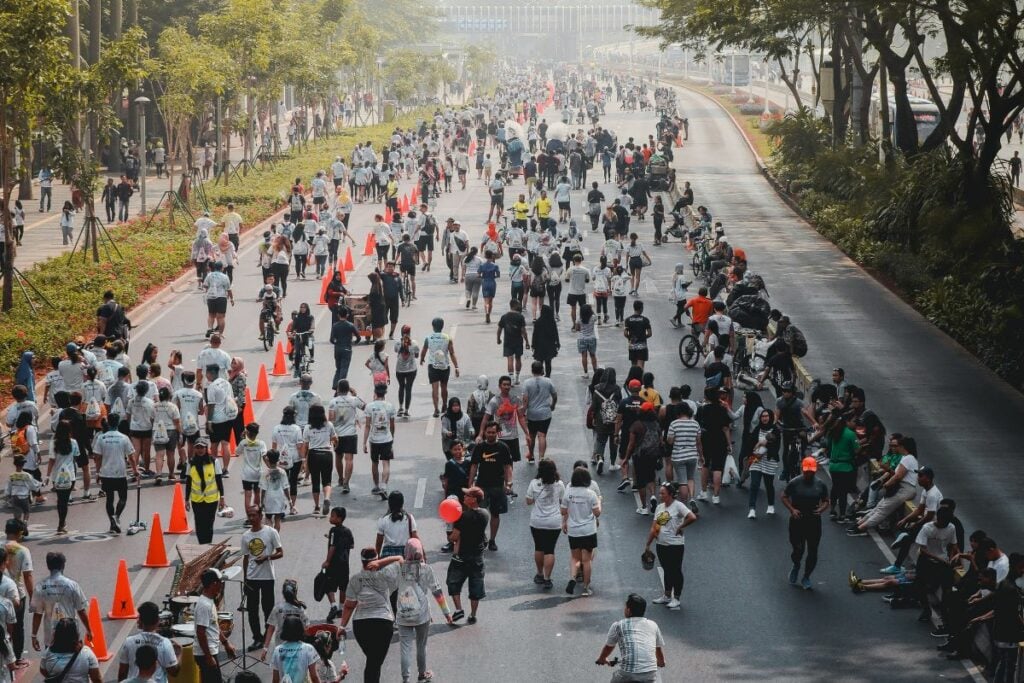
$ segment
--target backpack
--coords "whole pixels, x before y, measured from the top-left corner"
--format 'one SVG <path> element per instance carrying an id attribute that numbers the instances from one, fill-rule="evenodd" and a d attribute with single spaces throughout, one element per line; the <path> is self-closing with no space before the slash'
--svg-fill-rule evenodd
<path id="1" fill-rule="evenodd" d="M 599 392 L 595 390 L 595 395 L 601 399 L 598 414 L 602 423 L 606 425 L 610 425 L 614 424 L 618 411 L 618 404 L 613 397 L 605 397 Z"/>
<path id="2" fill-rule="evenodd" d="M 661 444 L 661 438 L 660 431 L 656 422 L 651 422 L 644 425 L 645 429 L 644 433 L 637 448 L 637 455 L 641 457 L 650 458 L 658 458 L 661 454 L 660 448 Z"/>
<path id="3" fill-rule="evenodd" d="M 789 347 L 793 356 L 800 358 L 804 357 L 808 351 L 808 346 L 806 338 L 802 331 L 794 325 L 790 324 L 783 332 L 782 337 Z"/>
<path id="4" fill-rule="evenodd" d="M 227 421 L 235 420 L 239 414 L 239 407 L 232 393 L 229 393 L 226 399 L 224 409 L 224 415 Z"/>
<path id="5" fill-rule="evenodd" d="M 69 466 L 59 466 L 54 476 L 52 484 L 55 490 L 68 490 L 73 487 L 75 480 L 73 465 Z"/>
<path id="6" fill-rule="evenodd" d="M 31 449 L 27 437 L 27 425 L 11 433 L 11 443 L 12 453 L 15 455 L 27 455 Z"/>
<path id="7" fill-rule="evenodd" d="M 293 194 L 290 201 L 290 207 L 292 211 L 301 211 L 303 208 L 304 200 L 302 196 Z"/>
<path id="8" fill-rule="evenodd" d="M 170 439 L 168 431 L 164 423 L 162 422 L 157 422 L 154 424 L 152 438 L 154 444 L 163 445 L 169 443 Z"/>
<path id="9" fill-rule="evenodd" d="M 182 418 L 182 432 L 187 435 L 192 435 L 198 432 L 199 429 L 197 416 L 191 413 L 187 413 Z"/>
<path id="10" fill-rule="evenodd" d="M 84 415 L 87 421 L 94 421 L 100 419 L 102 416 L 102 410 L 99 401 L 94 398 L 88 402 Z"/>
<path id="11" fill-rule="evenodd" d="M 418 620 L 423 610 L 424 602 L 421 590 L 417 584 L 410 582 L 403 582 L 406 584 L 399 590 L 396 604 L 397 608 L 397 615 L 399 623 L 412 622 Z"/>

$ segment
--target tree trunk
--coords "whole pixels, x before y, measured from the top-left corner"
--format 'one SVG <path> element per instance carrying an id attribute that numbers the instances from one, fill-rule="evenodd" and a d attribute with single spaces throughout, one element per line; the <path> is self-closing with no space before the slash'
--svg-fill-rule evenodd
<path id="1" fill-rule="evenodd" d="M 32 151 L 31 136 L 26 123 L 24 127 L 19 126 L 21 133 L 19 136 L 20 160 L 19 177 L 19 200 L 25 201 L 33 199 L 34 189 L 32 182 Z"/>
<path id="2" fill-rule="evenodd" d="M 3 283 L 1 309 L 6 312 L 13 308 L 13 267 L 15 256 L 15 245 L 10 210 L 0 211 L 4 234 Z M 0 155 L 0 190 L 2 194 L 4 207 L 10 207 L 11 201 L 8 154 L 4 153 Z M 8 108 L 0 105 L 0 148 L 8 150 L 10 135 L 8 130 L 7 117 Z M 7 92 L 0 89 L 0 102 L 7 102 Z"/>
<path id="3" fill-rule="evenodd" d="M 896 64 L 894 69 L 892 63 L 889 70 L 894 89 L 895 113 L 895 138 L 896 146 L 907 156 L 914 156 L 919 150 L 916 122 L 911 107 L 909 99 L 909 90 L 904 65 Z"/>
<path id="4" fill-rule="evenodd" d="M 95 66 L 100 61 L 103 11 L 102 0 L 90 0 L 89 17 L 89 64 Z M 89 116 L 90 140 L 89 148 L 97 161 L 102 161 L 99 124 L 99 115 L 93 114 Z"/>

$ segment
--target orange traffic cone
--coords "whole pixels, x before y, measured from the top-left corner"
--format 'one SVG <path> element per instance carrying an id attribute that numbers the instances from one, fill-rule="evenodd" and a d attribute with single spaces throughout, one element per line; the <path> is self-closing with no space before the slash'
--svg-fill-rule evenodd
<path id="1" fill-rule="evenodd" d="M 114 620 L 135 619 L 139 617 L 135 607 L 131 589 L 126 560 L 120 559 L 118 567 L 112 609 L 108 614 L 108 618 Z"/>
<path id="2" fill-rule="evenodd" d="M 235 436 L 234 429 L 231 429 L 229 437 L 229 452 L 231 456 L 235 455 L 237 447 L 236 437 Z"/>
<path id="3" fill-rule="evenodd" d="M 274 366 L 270 374 L 274 376 L 285 376 L 288 374 L 285 356 L 285 349 L 283 343 L 279 340 L 276 350 Z M 269 396 L 265 399 L 260 399 L 260 391 L 258 385 L 256 401 L 269 400 Z M 261 368 L 265 368 L 264 367 L 261 363 Z"/>
<path id="4" fill-rule="evenodd" d="M 293 344 L 291 339 L 289 339 L 287 343 L 286 349 L 286 353 L 290 358 L 293 352 Z"/>
<path id="5" fill-rule="evenodd" d="M 339 271 L 344 272 L 345 269 L 344 264 L 344 257 L 339 257 L 336 264 L 332 265 L 332 273 L 335 271 Z"/>
<path id="6" fill-rule="evenodd" d="M 88 614 L 89 628 L 92 635 L 92 639 L 86 639 L 86 643 L 100 662 L 107 661 L 112 658 L 112 654 L 108 652 L 100 612 L 98 598 L 94 596 L 90 600 Z"/>
<path id="7" fill-rule="evenodd" d="M 166 552 L 160 517 L 158 513 L 154 513 L 150 530 L 150 535 L 146 559 L 142 566 L 146 567 L 161 568 L 170 566 Z"/>
<path id="8" fill-rule="evenodd" d="M 400 204 L 400 210 L 402 214 L 406 214 L 409 210 L 409 203 L 407 195 L 403 194 Z"/>
<path id="9" fill-rule="evenodd" d="M 414 206 L 419 198 L 419 185 L 414 185 L 410 197 L 410 201 Z"/>
<path id="10" fill-rule="evenodd" d="M 319 301 L 319 305 L 326 305 L 326 294 L 327 290 L 331 277 L 331 273 L 326 273 L 322 279 L 322 283 L 320 293 Z"/>
<path id="11" fill-rule="evenodd" d="M 175 485 L 170 515 L 169 526 L 165 533 L 172 535 L 185 535 L 191 533 L 192 529 L 189 526 L 185 508 L 184 491 L 181 483 L 175 483 Z"/>
<path id="12" fill-rule="evenodd" d="M 265 364 L 261 364 L 259 369 L 256 395 L 254 400 L 262 402 L 272 400 L 272 395 L 270 391 L 268 378 Z M 283 347 L 279 346 L 281 350 L 283 355 Z"/>
<path id="13" fill-rule="evenodd" d="M 247 385 L 245 392 L 245 407 L 243 411 L 243 418 L 246 425 L 255 422 L 255 418 L 253 406 L 252 407 L 253 401 L 251 392 Z"/>
<path id="14" fill-rule="evenodd" d="M 374 252 L 374 238 L 373 233 L 369 233 L 367 236 L 363 255 L 366 256 L 372 255 Z"/>
<path id="15" fill-rule="evenodd" d="M 351 247 L 347 248 L 344 263 L 344 267 L 338 269 L 345 271 L 354 271 L 354 264 Z"/>

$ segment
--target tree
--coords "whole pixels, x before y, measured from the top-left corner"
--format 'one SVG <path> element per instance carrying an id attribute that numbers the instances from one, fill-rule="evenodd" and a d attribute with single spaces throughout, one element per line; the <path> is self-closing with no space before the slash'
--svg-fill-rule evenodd
<path id="1" fill-rule="evenodd" d="M 37 101 L 40 95 L 38 87 L 40 79 L 53 76 L 64 69 L 62 62 L 67 51 L 67 42 L 63 33 L 69 17 L 68 6 L 66 0 L 5 0 L 0 6 L 0 81 L 0 183 L 3 197 L 2 216 L 4 241 L 2 311 L 9 311 L 13 305 L 13 280 L 16 249 L 9 210 L 13 183 L 10 165 L 15 139 L 10 124 L 10 115 L 18 111 L 27 112 L 29 103 Z"/>

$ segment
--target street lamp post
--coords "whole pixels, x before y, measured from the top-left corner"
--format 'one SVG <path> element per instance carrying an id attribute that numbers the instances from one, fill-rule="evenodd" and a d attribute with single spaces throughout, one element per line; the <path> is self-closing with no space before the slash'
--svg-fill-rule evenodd
<path id="1" fill-rule="evenodd" d="M 138 108 L 139 121 L 138 126 L 141 143 L 140 157 L 139 161 L 140 167 L 140 215 L 146 215 L 146 174 L 147 174 L 145 149 L 146 141 L 146 106 L 152 101 L 147 97 L 143 95 L 135 98 L 134 102 Z"/>
<path id="2" fill-rule="evenodd" d="M 383 121 L 383 77 L 382 70 L 384 63 L 384 59 L 381 57 L 376 58 L 378 90 L 377 106 L 378 116 L 378 123 Z"/>

